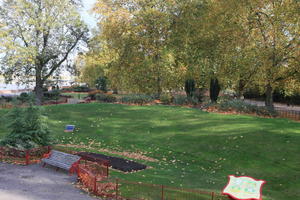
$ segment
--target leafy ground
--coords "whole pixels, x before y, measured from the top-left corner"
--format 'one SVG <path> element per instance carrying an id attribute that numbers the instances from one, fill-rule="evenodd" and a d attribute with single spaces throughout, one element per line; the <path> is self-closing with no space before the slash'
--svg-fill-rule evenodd
<path id="1" fill-rule="evenodd" d="M 130 106 L 114 104 L 96 104 L 65 105 L 47 106 L 44 111 L 47 115 L 53 134 L 60 144 L 68 144 L 77 150 L 83 150 L 110 154 L 114 152 L 123 152 L 122 156 L 126 156 L 126 152 L 135 152 L 159 160 L 153 161 L 137 160 L 151 167 L 150 169 L 130 174 L 126 174 L 115 171 L 111 172 L 114 176 L 131 181 L 136 181 L 188 188 L 205 189 L 220 192 L 227 182 L 227 175 L 233 174 L 250 176 L 268 181 L 263 190 L 264 198 L 270 200 L 300 199 L 300 123 L 284 119 L 270 119 L 239 115 L 227 115 L 212 113 L 208 113 L 195 109 L 167 106 Z M 63 133 L 66 124 L 75 124 L 77 130 L 73 133 Z M 0 136 L 4 135 L 7 131 L 4 125 L 5 117 L 0 121 Z M 4 115 L 7 110 L 0 110 L 0 114 Z"/>

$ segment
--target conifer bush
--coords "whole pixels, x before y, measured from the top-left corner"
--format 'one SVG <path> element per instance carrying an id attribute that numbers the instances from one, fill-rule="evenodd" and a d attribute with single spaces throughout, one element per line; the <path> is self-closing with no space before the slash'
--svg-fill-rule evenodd
<path id="1" fill-rule="evenodd" d="M 192 98 L 194 94 L 196 88 L 195 87 L 195 81 L 193 79 L 189 79 L 185 81 L 185 92 L 186 90 L 187 97 Z"/>
<path id="2" fill-rule="evenodd" d="M 48 127 L 47 127 L 45 119 L 41 112 L 40 108 L 30 104 L 27 108 L 23 109 L 17 106 L 14 107 L 9 113 L 7 117 L 9 122 L 8 127 L 10 131 L 0 143 L 3 147 L 4 146 L 20 149 L 28 149 L 35 148 L 40 146 L 44 146 L 51 145 L 52 141 Z"/>
<path id="3" fill-rule="evenodd" d="M 153 102 L 154 100 L 154 98 L 152 96 L 143 94 L 129 94 L 127 95 L 126 95 L 121 98 L 121 102 L 124 103 L 135 104 L 139 104 L 141 105 Z"/>

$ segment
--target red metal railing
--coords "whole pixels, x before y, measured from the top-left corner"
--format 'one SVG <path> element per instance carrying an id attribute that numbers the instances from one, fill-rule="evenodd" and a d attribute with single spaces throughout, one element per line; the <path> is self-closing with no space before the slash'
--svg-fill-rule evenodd
<path id="1" fill-rule="evenodd" d="M 117 193 L 118 195 L 116 199 L 137 200 L 146 200 L 144 199 L 154 200 L 158 199 L 163 200 L 224 200 L 229 198 L 223 195 L 212 192 L 196 190 L 187 189 L 172 187 L 161 185 L 149 184 L 143 183 L 131 182 L 118 179 L 120 180 L 116 180 L 117 186 Z"/>
<path id="2" fill-rule="evenodd" d="M 277 114 L 278 112 L 279 117 L 286 118 L 288 118 L 294 120 L 300 121 L 300 111 L 295 110 L 291 110 L 276 108 Z"/>
<path id="3" fill-rule="evenodd" d="M 223 200 L 228 199 L 228 197 L 214 192 L 203 191 L 178 188 L 161 185 L 150 184 L 134 182 L 127 181 L 119 179 L 112 179 L 104 176 L 100 176 L 96 173 L 89 170 L 84 164 L 80 164 L 78 171 L 78 176 L 81 181 L 83 185 L 96 195 L 106 198 L 120 200 Z"/>
<path id="4" fill-rule="evenodd" d="M 4 147 L 0 147 L 0 159 L 1 161 L 12 162 L 14 163 L 28 165 L 34 163 L 38 163 L 45 153 L 49 153 L 51 149 L 50 145 L 45 147 L 41 147 L 27 150 L 20 150 L 12 148 Z"/>
<path id="5" fill-rule="evenodd" d="M 115 197 L 116 193 L 116 184 L 110 181 L 106 175 L 109 175 L 101 173 L 106 170 L 106 166 L 103 166 L 104 171 L 96 171 L 92 169 L 90 164 L 80 164 L 77 171 L 78 173 L 78 177 L 82 184 L 92 192 L 95 194 L 104 198 L 110 198 Z M 99 170 L 99 165 L 98 168 Z"/>
<path id="6" fill-rule="evenodd" d="M 108 177 L 109 175 L 109 168 L 111 165 L 109 160 L 102 159 L 98 158 L 96 158 L 92 156 L 87 153 L 83 152 L 78 152 L 80 153 L 74 153 L 77 155 L 81 157 L 82 161 L 84 161 L 86 167 L 87 163 L 89 163 L 89 165 L 94 165 L 94 167 L 99 168 L 97 169 L 101 171 L 102 176 Z M 98 174 L 100 173 L 98 172 L 97 172 Z"/>

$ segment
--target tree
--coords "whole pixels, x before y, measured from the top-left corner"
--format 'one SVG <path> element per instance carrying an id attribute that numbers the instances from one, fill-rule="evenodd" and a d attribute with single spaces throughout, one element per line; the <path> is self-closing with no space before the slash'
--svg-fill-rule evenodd
<path id="1" fill-rule="evenodd" d="M 102 76 L 100 77 L 96 80 L 96 84 L 95 84 L 97 89 L 98 89 L 104 92 L 107 92 L 107 84 L 108 80 L 107 77 Z"/>
<path id="2" fill-rule="evenodd" d="M 84 54 L 78 55 L 75 61 L 75 62 L 76 71 L 78 72 L 77 77 L 79 82 L 85 83 L 89 85 L 89 87 L 95 87 L 96 81 L 99 77 L 104 75 L 104 68 L 101 60 L 99 54 L 93 53 L 95 51 L 91 51 L 89 52 Z"/>
<path id="3" fill-rule="evenodd" d="M 96 37 L 100 45 L 96 46 L 100 60 L 105 61 L 101 68 L 107 70 L 105 74 L 111 82 L 128 91 L 148 93 L 159 93 L 163 90 L 179 89 L 183 87 L 185 80 L 193 79 L 197 88 L 209 87 L 210 82 L 215 83 L 217 79 L 223 88 L 233 88 L 237 90 L 238 96 L 242 96 L 245 89 L 249 88 L 254 83 L 260 85 L 260 90 L 266 93 L 266 106 L 273 108 L 272 95 L 273 91 L 278 85 L 287 84 L 290 80 L 299 85 L 299 39 L 299 13 L 300 1 L 290 0 L 279 1 L 273 0 L 249 0 L 243 1 L 237 0 L 219 1 L 209 0 L 205 1 L 193 0 L 159 0 L 155 1 L 141 0 L 129 0 L 125 2 L 121 0 L 98 0 L 94 10 L 100 16 L 99 31 Z"/>
<path id="4" fill-rule="evenodd" d="M 265 103 L 268 108 L 273 108 L 273 92 L 277 85 L 284 81 L 297 77 L 300 72 L 300 61 L 299 57 L 300 53 L 299 47 L 300 43 L 299 30 L 300 32 L 300 14 L 299 10 L 300 6 L 300 1 L 288 0 L 281 1 L 271 0 L 249 0 L 245 1 L 233 0 L 215 2 L 215 8 L 219 8 L 219 13 L 226 17 L 224 19 L 218 22 L 225 25 L 233 24 L 235 27 L 228 29 L 227 25 L 223 27 L 236 41 L 228 45 L 237 53 L 231 55 L 231 60 L 235 59 L 235 63 L 241 66 L 242 62 L 236 60 L 238 56 L 245 55 L 245 58 L 242 58 L 244 67 L 239 67 L 240 75 L 243 74 L 242 81 L 247 81 L 247 77 L 250 73 L 252 79 L 262 87 L 266 95 Z"/>
<path id="5" fill-rule="evenodd" d="M 179 72 L 174 65 L 174 58 L 172 52 L 166 47 L 169 41 L 170 29 L 170 23 L 169 14 L 167 10 L 169 1 L 164 1 L 160 0 L 155 2 L 145 0 L 139 1 L 131 0 L 124 3 L 120 0 L 115 1 L 111 0 L 99 0 L 94 9 L 97 14 L 102 17 L 99 26 L 100 34 L 96 36 L 101 45 L 99 51 L 108 54 L 113 55 L 104 67 L 107 67 L 107 76 L 111 82 L 112 86 L 116 85 L 120 88 L 127 89 L 127 91 L 147 93 L 154 93 L 158 95 L 165 89 L 169 89 L 180 83 L 176 78 Z"/>
<path id="6" fill-rule="evenodd" d="M 0 47 L 0 55 L 3 55 L 0 61 L 1 72 L 5 77 L 8 82 L 16 78 L 18 82 L 27 83 L 34 82 L 36 98 L 36 104 L 39 105 L 42 103 L 43 91 L 43 84 L 58 70 L 67 65 L 67 60 L 70 55 L 75 49 L 81 41 L 86 40 L 87 34 L 87 28 L 82 21 L 77 9 L 80 4 L 80 1 L 68 0 L 62 0 L 58 1 L 54 0 L 3 0 L 0 9 L 0 37 L 2 35 Z"/>
<path id="7" fill-rule="evenodd" d="M 300 27 L 299 25 L 300 21 L 300 14 L 299 10 L 300 6 L 300 2 L 291 0 L 281 1 L 263 1 L 256 1 L 247 4 L 253 17 L 251 21 L 253 25 L 252 33 L 253 37 L 253 41 L 256 41 L 256 46 L 260 51 L 262 66 L 259 71 L 261 72 L 264 86 L 266 95 L 265 103 L 268 108 L 273 108 L 273 92 L 275 87 L 279 82 L 287 79 L 300 73 L 300 61 L 299 57 L 300 53 L 300 39 L 299 35 Z"/>

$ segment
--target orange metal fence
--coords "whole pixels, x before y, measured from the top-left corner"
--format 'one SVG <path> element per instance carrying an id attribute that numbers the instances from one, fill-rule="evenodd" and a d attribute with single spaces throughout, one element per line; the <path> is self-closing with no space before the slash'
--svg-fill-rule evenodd
<path id="1" fill-rule="evenodd" d="M 196 190 L 192 190 L 172 187 L 161 185 L 150 184 L 134 182 L 127 181 L 119 179 L 114 179 L 98 175 L 89 170 L 85 165 L 80 165 L 78 171 L 78 176 L 84 186 L 88 188 L 92 192 L 96 195 L 100 196 L 103 198 L 113 199 L 120 200 L 225 200 L 229 198 L 223 195 L 212 192 Z"/>
<path id="2" fill-rule="evenodd" d="M 279 117 L 292 119 L 295 120 L 300 120 L 300 111 L 294 110 L 288 110 L 284 109 L 276 108 L 277 114 L 278 112 Z"/>

